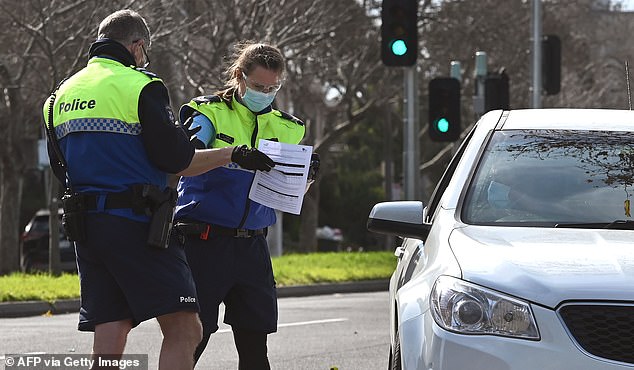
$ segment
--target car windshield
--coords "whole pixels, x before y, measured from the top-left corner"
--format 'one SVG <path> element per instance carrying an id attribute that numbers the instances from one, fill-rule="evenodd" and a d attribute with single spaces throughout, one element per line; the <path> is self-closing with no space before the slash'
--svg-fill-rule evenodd
<path id="1" fill-rule="evenodd" d="M 610 224 L 617 220 L 631 221 L 630 201 L 634 192 L 634 135 L 630 132 L 575 131 L 551 130 L 509 130 L 495 132 L 485 150 L 467 192 L 462 208 L 462 219 L 466 224 L 520 226 L 546 226 L 559 227 L 566 225 Z"/>
<path id="2" fill-rule="evenodd" d="M 49 219 L 48 215 L 46 216 L 37 216 L 33 221 L 31 227 L 29 231 L 32 232 L 44 233 L 48 233 L 49 229 L 48 220 Z"/>

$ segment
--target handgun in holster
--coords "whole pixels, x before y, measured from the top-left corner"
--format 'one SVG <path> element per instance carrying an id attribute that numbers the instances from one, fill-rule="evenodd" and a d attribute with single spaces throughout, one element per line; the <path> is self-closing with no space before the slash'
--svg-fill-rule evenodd
<path id="1" fill-rule="evenodd" d="M 85 214 L 86 209 L 85 205 L 84 198 L 81 194 L 66 192 L 62 198 L 62 204 L 64 211 L 62 218 L 62 224 L 68 240 L 80 243 L 86 241 Z"/>
<path id="2" fill-rule="evenodd" d="M 141 190 L 141 195 L 147 202 L 151 216 L 147 243 L 152 247 L 163 249 L 168 248 L 173 223 L 173 219 L 177 198 L 177 193 L 175 189 L 168 187 L 161 191 L 157 186 L 144 184 Z"/>

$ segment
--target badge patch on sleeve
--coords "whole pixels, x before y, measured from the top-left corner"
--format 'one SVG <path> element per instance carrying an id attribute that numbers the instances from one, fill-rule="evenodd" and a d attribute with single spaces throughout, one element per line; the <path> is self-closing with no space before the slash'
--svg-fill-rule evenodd
<path id="1" fill-rule="evenodd" d="M 218 133 L 216 136 L 217 139 L 221 140 L 230 144 L 233 144 L 235 140 L 234 138 L 230 136 L 223 133 Z"/>
<path id="2" fill-rule="evenodd" d="M 175 117 L 173 112 L 170 106 L 166 106 L 166 108 L 165 109 L 167 114 L 170 121 L 170 122 L 174 123 L 175 121 Z"/>

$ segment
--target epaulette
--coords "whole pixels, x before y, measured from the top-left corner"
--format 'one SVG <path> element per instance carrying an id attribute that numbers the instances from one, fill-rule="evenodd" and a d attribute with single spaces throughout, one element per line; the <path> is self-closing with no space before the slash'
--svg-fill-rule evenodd
<path id="1" fill-rule="evenodd" d="M 135 70 L 145 74 L 146 75 L 151 78 L 160 78 L 155 73 L 151 72 L 146 69 L 142 67 L 134 67 Z"/>
<path id="2" fill-rule="evenodd" d="M 222 100 L 220 96 L 216 95 L 206 95 L 204 96 L 200 96 L 192 99 L 192 101 L 198 104 L 213 103 L 221 102 Z"/>
<path id="3" fill-rule="evenodd" d="M 289 120 L 301 126 L 303 126 L 305 125 L 303 121 L 296 117 L 286 112 L 282 111 L 280 111 L 282 119 L 283 118 Z"/>

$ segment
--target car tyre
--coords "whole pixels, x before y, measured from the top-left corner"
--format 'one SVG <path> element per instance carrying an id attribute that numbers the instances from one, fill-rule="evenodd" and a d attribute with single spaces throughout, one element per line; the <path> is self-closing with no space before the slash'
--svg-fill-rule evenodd
<path id="1" fill-rule="evenodd" d="M 21 265 L 23 273 L 32 273 L 34 270 L 32 264 L 31 257 L 28 253 L 27 255 L 23 256 Z"/>

